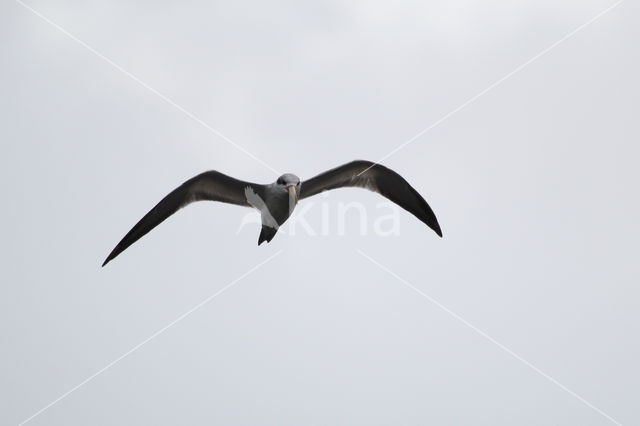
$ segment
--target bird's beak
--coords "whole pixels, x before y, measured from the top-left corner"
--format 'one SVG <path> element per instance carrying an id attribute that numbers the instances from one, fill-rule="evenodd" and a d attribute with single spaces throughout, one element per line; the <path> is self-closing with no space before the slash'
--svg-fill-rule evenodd
<path id="1" fill-rule="evenodd" d="M 295 200 L 296 205 L 298 201 L 298 196 L 297 192 L 296 187 L 295 185 L 290 185 L 286 187 L 286 188 L 289 193 L 290 197 L 293 197 Z"/>

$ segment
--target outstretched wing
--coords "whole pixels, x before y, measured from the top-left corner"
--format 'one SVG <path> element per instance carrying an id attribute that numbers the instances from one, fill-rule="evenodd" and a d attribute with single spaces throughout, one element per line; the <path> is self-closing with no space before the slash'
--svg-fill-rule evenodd
<path id="1" fill-rule="evenodd" d="M 302 182 L 300 192 L 300 199 L 307 198 L 326 190 L 344 187 L 356 187 L 365 188 L 378 193 L 390 200 L 411 213 L 442 237 L 442 232 L 434 213 L 422 196 L 399 174 L 390 169 L 378 164 L 362 160 L 356 160 L 320 174 L 308 180 Z"/>
<path id="2" fill-rule="evenodd" d="M 245 196 L 245 187 L 251 187 L 259 196 L 264 196 L 264 186 L 257 184 L 241 181 L 216 171 L 208 171 L 191 178 L 167 195 L 134 226 L 117 245 L 105 260 L 102 266 L 104 266 L 135 242 L 181 208 L 195 201 L 207 200 L 216 201 L 250 207 L 250 205 Z"/>

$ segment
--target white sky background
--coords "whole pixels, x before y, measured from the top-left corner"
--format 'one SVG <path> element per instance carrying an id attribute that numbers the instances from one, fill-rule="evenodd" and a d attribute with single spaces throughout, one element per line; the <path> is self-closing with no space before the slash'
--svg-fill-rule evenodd
<path id="1" fill-rule="evenodd" d="M 605 425 L 613 423 L 473 331 L 356 253 L 359 248 L 626 426 L 640 423 L 638 407 L 640 302 L 638 261 L 640 203 L 638 199 L 639 6 L 627 1 L 383 163 L 405 176 L 433 207 L 445 232 L 442 240 L 407 212 L 401 211 L 399 237 L 360 236 L 357 214 L 347 217 L 346 236 L 339 236 L 333 215 L 328 237 L 280 232 L 270 244 L 257 247 L 258 224 L 236 231 L 247 209 L 204 202 L 181 211 L 101 270 L 100 263 L 128 229 L 167 192 L 194 174 L 211 168 L 257 183 L 274 181 L 276 175 L 189 118 L 15 2 L 0 5 L 0 188 L 4 200 L 0 214 L 0 424 L 17 424 L 278 250 L 283 254 L 29 422 L 34 425 L 190 424 L 195 425 L 425 425 Z M 31 1 L 30 5 L 278 170 L 306 177 L 355 158 L 376 160 L 607 7 L 609 1 L 442 1 L 420 2 L 125 2 Z M 328 199 L 332 215 L 340 202 L 360 200 L 370 212 L 370 229 L 381 197 L 355 188 L 332 193 Z M 314 227 L 322 225 L 319 207 L 305 216 Z"/>

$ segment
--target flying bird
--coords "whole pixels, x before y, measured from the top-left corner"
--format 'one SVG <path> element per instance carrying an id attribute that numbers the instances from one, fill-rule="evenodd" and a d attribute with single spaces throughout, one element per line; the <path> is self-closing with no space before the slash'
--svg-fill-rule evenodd
<path id="1" fill-rule="evenodd" d="M 442 237 L 442 232 L 434 213 L 422 196 L 401 176 L 391 169 L 370 161 L 356 160 L 324 172 L 308 180 L 302 181 L 294 174 L 288 173 L 281 176 L 272 184 L 258 184 L 239 180 L 217 171 L 208 171 L 191 178 L 167 195 L 138 222 L 113 249 L 104 262 L 103 267 L 139 239 L 181 208 L 195 201 L 209 200 L 255 208 L 261 212 L 262 227 L 258 240 L 258 245 L 272 240 L 280 227 L 290 216 L 298 201 L 328 190 L 345 187 L 358 187 L 367 189 L 378 193 L 411 213 Z"/>

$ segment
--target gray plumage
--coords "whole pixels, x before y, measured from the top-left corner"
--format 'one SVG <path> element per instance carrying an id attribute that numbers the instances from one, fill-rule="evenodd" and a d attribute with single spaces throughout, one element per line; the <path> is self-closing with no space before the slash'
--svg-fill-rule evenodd
<path id="1" fill-rule="evenodd" d="M 357 160 L 329 170 L 303 182 L 295 175 L 288 173 L 281 176 L 272 184 L 258 184 L 239 180 L 216 171 L 205 172 L 185 182 L 166 196 L 137 223 L 114 248 L 101 266 L 104 266 L 131 245 L 181 208 L 195 201 L 209 200 L 255 208 L 261 212 L 262 226 L 258 241 L 259 246 L 264 241 L 271 242 L 279 227 L 288 219 L 299 200 L 307 198 L 326 190 L 344 187 L 358 187 L 377 192 L 411 213 L 442 237 L 442 233 L 434 213 L 422 196 L 403 178 L 392 170 L 369 161 Z"/>

